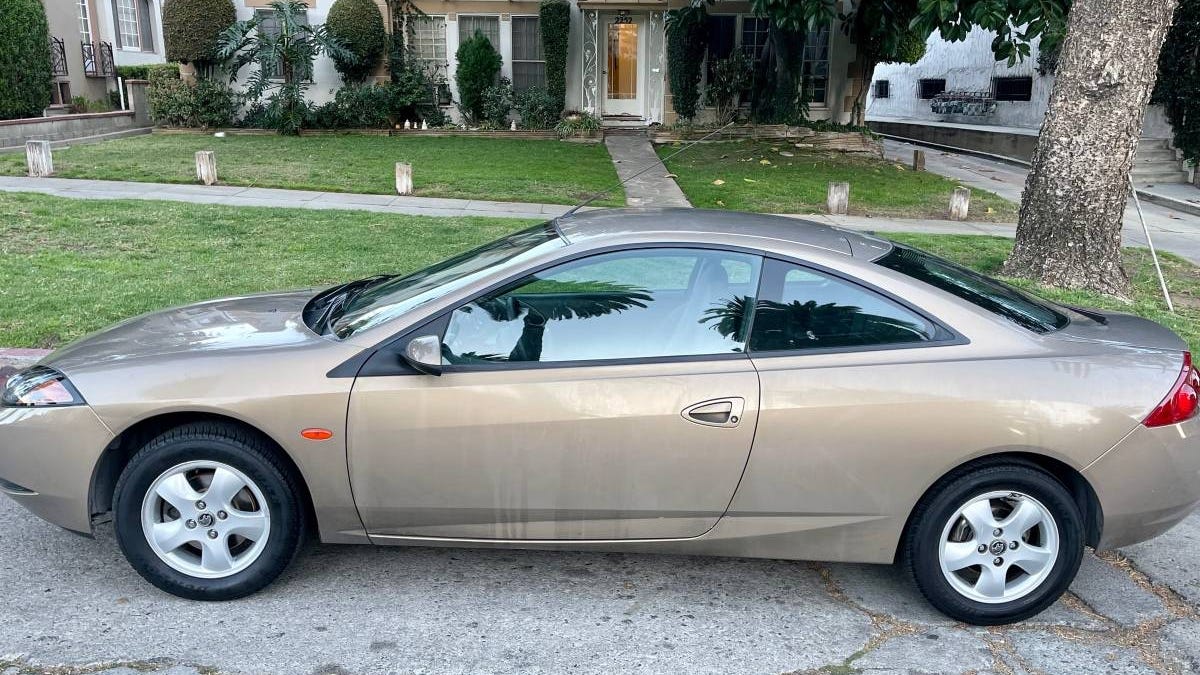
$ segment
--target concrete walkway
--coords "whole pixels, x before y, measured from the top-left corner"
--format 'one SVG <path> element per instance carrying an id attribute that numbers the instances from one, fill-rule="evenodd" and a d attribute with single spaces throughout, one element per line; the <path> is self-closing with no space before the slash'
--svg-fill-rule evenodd
<path id="1" fill-rule="evenodd" d="M 558 205 L 474 200 L 326 192 L 230 186 L 211 186 L 54 178 L 0 177 L 0 191 L 15 192 L 37 192 L 62 197 L 88 199 L 136 199 L 178 201 L 190 203 L 318 209 L 347 209 L 411 215 L 451 217 L 478 216 L 529 219 L 545 219 L 563 214 L 570 209 L 570 205 Z"/>
<path id="2" fill-rule="evenodd" d="M 690 203 L 657 155 L 645 134 L 609 134 L 605 137 L 605 144 L 621 180 L 625 180 L 648 167 L 653 167 L 624 184 L 627 205 L 645 207 L 691 207 Z"/>
<path id="3" fill-rule="evenodd" d="M 1020 203 L 1028 170 L 1020 166 L 969 155 L 926 149 L 926 171 L 949 177 L 969 187 L 987 190 L 1015 203 Z M 1142 209 L 1155 244 L 1159 248 L 1176 254 L 1200 265 L 1200 217 L 1147 202 L 1143 198 Z M 1146 246 L 1147 241 L 1132 200 L 1130 200 L 1125 214 L 1123 234 L 1126 245 Z M 888 159 L 906 164 L 911 164 L 913 150 L 919 146 L 892 140 L 885 140 L 885 154 Z"/>

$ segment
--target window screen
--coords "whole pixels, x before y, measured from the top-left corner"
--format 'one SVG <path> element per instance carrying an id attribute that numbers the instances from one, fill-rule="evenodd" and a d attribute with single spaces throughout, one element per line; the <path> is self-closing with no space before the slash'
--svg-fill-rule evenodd
<path id="1" fill-rule="evenodd" d="M 499 28 L 499 18 L 495 16 L 476 16 L 459 14 L 458 21 L 460 45 L 472 37 L 477 30 L 485 36 L 496 50 L 500 51 Z"/>
<path id="2" fill-rule="evenodd" d="M 512 32 L 512 77 L 514 91 L 520 92 L 532 87 L 545 87 L 545 67 L 539 17 L 513 17 L 511 22 Z"/>

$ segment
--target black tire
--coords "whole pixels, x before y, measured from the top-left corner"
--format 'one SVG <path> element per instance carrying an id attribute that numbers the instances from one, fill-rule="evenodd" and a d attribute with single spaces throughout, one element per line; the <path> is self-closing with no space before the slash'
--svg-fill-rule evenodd
<path id="1" fill-rule="evenodd" d="M 932 487 L 914 510 L 903 544 L 901 562 L 908 569 L 920 591 L 935 608 L 953 619 L 976 625 L 998 625 L 1018 622 L 1038 614 L 1056 601 L 1067 589 L 1076 576 L 1084 550 L 1084 528 L 1079 509 L 1070 492 L 1059 480 L 1034 465 L 1016 461 L 965 468 L 949 475 Z M 939 557 L 941 538 L 949 520 L 962 507 L 976 497 L 993 491 L 1014 492 L 1028 495 L 1045 507 L 1057 524 L 1059 545 L 1056 559 L 1051 570 L 1036 588 L 1025 595 L 1008 602 L 990 603 L 975 600 L 957 591 L 943 573 Z"/>
<path id="2" fill-rule="evenodd" d="M 307 512 L 302 502 L 302 493 L 294 476 L 261 437 L 229 424 L 203 422 L 183 425 L 154 438 L 133 456 L 123 471 L 115 489 L 113 513 L 114 527 L 119 546 L 134 569 L 149 582 L 170 594 L 193 600 L 216 601 L 236 599 L 255 593 L 273 582 L 295 558 L 303 541 L 307 526 Z M 254 482 L 261 492 L 270 515 L 270 529 L 260 555 L 244 569 L 230 576 L 210 579 L 187 574 L 169 565 L 153 551 L 143 531 L 141 511 L 144 497 L 156 479 L 172 468 L 184 463 L 198 460 L 222 463 L 237 469 Z"/>

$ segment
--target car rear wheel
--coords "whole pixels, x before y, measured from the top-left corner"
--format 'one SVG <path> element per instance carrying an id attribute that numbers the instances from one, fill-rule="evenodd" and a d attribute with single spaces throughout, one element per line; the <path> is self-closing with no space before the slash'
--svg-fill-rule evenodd
<path id="1" fill-rule="evenodd" d="M 1036 615 L 1057 600 L 1073 581 L 1083 556 L 1083 521 L 1072 495 L 1056 478 L 1029 464 L 996 464 L 950 475 L 933 488 L 918 506 L 910 522 L 903 551 L 904 560 L 921 592 L 938 610 L 955 619 L 978 625 L 995 625 L 1015 622 Z"/>
<path id="2" fill-rule="evenodd" d="M 118 543 L 133 567 L 152 584 L 172 594 L 196 600 L 226 600 L 246 596 L 270 584 L 290 563 L 299 549 L 306 522 L 299 491 L 290 473 L 261 439 L 232 426 L 209 423 L 185 425 L 157 437 L 134 455 L 120 477 L 114 499 L 114 521 Z"/>

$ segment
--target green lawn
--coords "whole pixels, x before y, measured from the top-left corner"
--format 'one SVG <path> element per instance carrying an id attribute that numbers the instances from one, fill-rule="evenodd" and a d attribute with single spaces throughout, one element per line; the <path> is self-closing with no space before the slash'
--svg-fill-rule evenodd
<path id="1" fill-rule="evenodd" d="M 71 200 L 32 194 L 0 193 L 0 347 L 51 347 L 133 315 L 174 305 L 232 294 L 323 285 L 379 273 L 404 273 L 528 225 L 528 221 L 401 216 L 366 212 L 234 207 L 146 201 Z M 1074 304 L 1133 311 L 1166 324 L 1188 339 L 1194 350 L 1200 353 L 1200 268 L 1168 255 L 1164 264 L 1180 313 L 1166 314 L 1146 251 L 1132 248 L 1127 254 L 1127 268 L 1136 281 L 1136 302 L 1131 307 L 1093 294 L 1038 290 L 1051 298 Z M 1012 246 L 1007 239 L 964 235 L 894 235 L 898 239 L 994 274 Z"/>
<path id="2" fill-rule="evenodd" d="M 555 141 L 496 138 L 338 135 L 295 137 L 234 135 L 222 138 L 205 135 L 153 134 L 99 143 L 80 145 L 54 152 L 55 170 L 60 177 L 174 183 L 195 183 L 194 155 L 197 150 L 215 150 L 220 183 L 231 185 L 384 194 L 395 194 L 394 163 L 408 162 L 414 165 L 414 189 L 417 196 L 542 203 L 572 204 L 615 185 L 619 179 L 603 145 Z M 20 153 L 0 155 L 0 175 L 25 175 L 24 156 Z M 614 206 L 625 205 L 620 187 L 596 204 Z"/>
<path id="3" fill-rule="evenodd" d="M 773 213 L 819 213 L 824 211 L 829 182 L 850 182 L 850 214 L 915 218 L 946 218 L 950 195 L 958 183 L 932 173 L 912 171 L 909 167 L 868 156 L 800 149 L 786 142 L 741 141 L 696 145 L 668 162 L 668 167 L 691 202 L 698 207 Z M 1016 218 L 1016 206 L 992 193 L 972 189 L 971 220 L 1013 222 Z M 680 149 L 672 145 L 658 147 L 659 156 L 664 157 Z"/>

